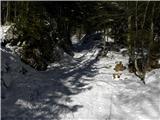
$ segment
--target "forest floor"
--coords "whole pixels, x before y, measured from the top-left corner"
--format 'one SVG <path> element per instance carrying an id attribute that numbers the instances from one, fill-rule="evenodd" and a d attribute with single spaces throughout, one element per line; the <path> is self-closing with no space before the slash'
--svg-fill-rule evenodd
<path id="1" fill-rule="evenodd" d="M 7 89 L 2 86 L 2 95 L 3 99 L 1 100 L 2 110 L 1 114 L 2 120 L 160 120 L 160 69 L 156 69 L 151 71 L 146 74 L 146 85 L 143 84 L 133 73 L 129 73 L 126 68 L 122 73 L 120 79 L 113 79 L 114 68 L 117 61 L 122 61 L 123 65 L 127 67 L 128 59 L 127 55 L 123 56 L 121 52 L 109 51 L 106 57 L 96 59 L 99 49 L 97 48 L 88 49 L 87 45 L 82 47 L 80 43 L 75 47 L 80 47 L 80 50 L 75 51 L 75 55 L 73 59 L 69 55 L 64 55 L 64 59 L 60 62 L 51 64 L 46 71 L 36 71 L 27 65 L 21 62 L 18 56 L 9 48 L 1 47 L 1 56 L 2 61 L 1 65 L 3 73 L 2 77 L 6 83 L 9 87 Z M 22 68 L 26 68 L 27 72 L 22 72 Z"/>

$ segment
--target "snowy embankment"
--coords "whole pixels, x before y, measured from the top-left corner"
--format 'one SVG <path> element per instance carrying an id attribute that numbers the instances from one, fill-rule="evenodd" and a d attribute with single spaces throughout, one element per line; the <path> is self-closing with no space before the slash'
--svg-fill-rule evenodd
<path id="1" fill-rule="evenodd" d="M 126 56 L 122 56 L 120 52 L 109 51 L 108 56 L 99 60 L 96 59 L 96 55 L 98 54 L 98 49 L 93 49 L 87 52 L 87 50 L 83 50 L 75 53 L 75 58 L 73 59 L 67 56 L 63 56 L 67 59 L 61 62 L 66 64 L 55 63 L 49 66 L 47 71 L 40 72 L 36 71 L 27 65 L 21 62 L 18 56 L 13 53 L 9 48 L 1 48 L 2 60 L 2 78 L 7 86 L 8 87 L 2 86 L 2 93 L 3 97 L 2 102 L 2 120 L 73 120 L 160 120 L 160 69 L 153 70 L 147 73 L 146 78 L 146 86 L 133 74 L 129 73 L 127 69 L 123 71 L 121 76 L 119 80 L 114 80 L 113 76 L 115 64 L 117 61 L 121 61 L 127 67 L 128 57 Z"/>

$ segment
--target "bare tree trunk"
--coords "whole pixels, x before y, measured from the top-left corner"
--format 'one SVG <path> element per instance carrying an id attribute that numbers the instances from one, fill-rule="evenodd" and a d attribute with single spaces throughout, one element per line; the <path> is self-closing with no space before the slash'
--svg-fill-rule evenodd
<path id="1" fill-rule="evenodd" d="M 103 42 L 103 48 L 105 52 L 106 47 L 106 43 L 105 39 L 106 33 L 106 28 L 104 26 L 104 35 L 103 40 L 104 44 Z"/>
<path id="2" fill-rule="evenodd" d="M 148 53 L 147 66 L 145 67 L 150 67 L 151 57 L 152 53 L 151 49 L 152 50 L 154 39 L 154 23 L 153 19 L 154 17 L 154 13 L 155 9 L 154 11 L 155 4 L 155 2 L 152 8 L 152 15 L 150 29 L 150 38 L 149 45 L 148 49 L 149 47 Z"/>
<path id="3" fill-rule="evenodd" d="M 149 0 L 146 6 L 143 18 L 142 27 L 141 25 L 142 31 L 144 30 L 145 20 L 146 22 L 146 17 L 148 9 L 148 7 L 150 2 Z M 143 59 L 144 57 L 144 49 L 143 51 L 144 43 L 144 39 L 142 39 L 141 42 L 141 52 Z"/>
<path id="4" fill-rule="evenodd" d="M 143 83 L 145 84 L 145 71 L 140 71 L 138 64 L 138 59 L 135 59 L 134 63 L 135 61 L 134 65 L 135 63 L 135 70 L 136 68 L 135 75 L 140 78 Z"/>
<path id="5" fill-rule="evenodd" d="M 79 33 L 78 37 L 79 41 L 81 39 L 82 31 L 82 25 L 80 25 Z"/>
<path id="6" fill-rule="evenodd" d="M 131 17 L 132 19 L 131 14 L 130 16 L 128 12 L 127 15 L 128 13 L 128 24 L 127 22 L 128 26 L 128 32 L 127 36 L 128 50 L 129 58 L 132 59 L 133 59 L 132 56 L 132 51 L 131 38 L 131 28 L 132 30 L 131 25 Z M 127 0 L 127 12 L 129 9 L 129 2 Z"/>
<path id="7" fill-rule="evenodd" d="M 141 57 L 143 58 L 139 58 L 143 60 L 140 64 L 142 65 L 138 66 L 138 58 L 136 57 L 134 61 L 135 69 L 136 69 L 135 74 L 135 75 L 139 77 L 144 84 L 145 84 L 145 76 L 146 72 L 147 64 L 145 60 L 144 51 L 144 39 L 142 39 L 141 42 Z M 145 23 L 146 19 L 147 12 L 148 10 L 149 2 L 148 2 L 146 7 L 145 10 L 142 23 L 141 28 L 143 31 Z M 137 24 L 137 19 L 136 21 L 136 26 Z M 141 66 L 141 70 L 139 69 Z"/>
<path id="8" fill-rule="evenodd" d="M 11 1 L 7 1 L 7 4 L 6 9 L 7 7 L 6 16 L 6 21 L 5 19 L 6 25 L 10 20 L 10 3 L 9 2 Z"/>
<path id="9" fill-rule="evenodd" d="M 135 53 L 136 41 L 138 39 L 138 16 L 137 18 L 138 14 L 138 1 L 136 1 L 136 13 L 135 17 L 136 15 L 135 20 L 136 32 L 136 37 L 135 38 L 136 40 L 134 40 L 134 60 L 135 58 Z"/>
<path id="10" fill-rule="evenodd" d="M 14 15 L 15 18 L 17 15 L 17 6 L 16 2 L 15 2 Z"/>
<path id="11" fill-rule="evenodd" d="M 132 51 L 131 38 L 131 16 L 129 16 L 128 19 L 128 34 L 127 38 L 128 46 L 129 56 L 131 59 L 132 55 Z"/>

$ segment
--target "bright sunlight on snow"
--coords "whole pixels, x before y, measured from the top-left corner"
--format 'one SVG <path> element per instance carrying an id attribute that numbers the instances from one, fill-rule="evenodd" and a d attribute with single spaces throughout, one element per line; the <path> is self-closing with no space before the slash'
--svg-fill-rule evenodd
<path id="1" fill-rule="evenodd" d="M 127 69 L 123 71 L 121 76 L 118 80 L 113 79 L 114 67 L 116 62 L 122 61 L 123 65 L 127 67 L 128 56 L 123 56 L 120 52 L 126 49 L 124 49 L 119 52 L 109 51 L 106 57 L 99 60 L 96 59 L 96 56 L 99 50 L 100 49 L 95 48 L 90 50 L 83 50 L 76 52 L 74 58 L 72 58 L 66 55 L 64 58 L 69 60 L 63 61 L 68 63 L 64 64 L 59 63 L 59 67 L 54 63 L 48 67 L 48 71 L 40 72 L 34 70 L 20 61 L 20 59 L 9 49 L 1 47 L 2 59 L 2 65 L 3 77 L 8 87 L 11 86 L 10 90 L 2 88 L 4 100 L 2 98 L 2 119 L 9 120 L 13 119 L 46 120 L 56 119 L 67 120 L 159 120 L 160 116 L 160 69 L 156 69 L 151 71 L 147 73 L 146 78 L 146 85 L 143 84 L 133 73 L 129 73 Z M 27 72 L 22 74 L 22 68 L 24 68 Z"/>

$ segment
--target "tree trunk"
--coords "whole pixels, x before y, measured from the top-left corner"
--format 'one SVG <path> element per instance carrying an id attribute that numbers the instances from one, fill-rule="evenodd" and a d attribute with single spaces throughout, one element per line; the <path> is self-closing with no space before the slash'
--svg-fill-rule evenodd
<path id="1" fill-rule="evenodd" d="M 129 16 L 128 19 L 128 34 L 127 39 L 128 45 L 129 57 L 132 58 L 132 50 L 131 37 L 131 16 Z"/>
<path id="2" fill-rule="evenodd" d="M 15 1 L 14 13 L 14 23 L 16 21 L 17 13 L 17 3 Z"/>
<path id="3" fill-rule="evenodd" d="M 153 46 L 154 38 L 154 25 L 153 21 L 154 15 L 154 10 L 155 2 L 152 8 L 152 15 L 150 29 L 150 33 L 149 46 L 148 54 L 147 65 L 146 67 L 150 67 L 151 58 Z"/>
<path id="4" fill-rule="evenodd" d="M 5 20 L 6 24 L 10 21 L 10 1 L 7 1 L 7 5 L 6 8 L 7 6 L 6 17 L 6 22 Z"/>

